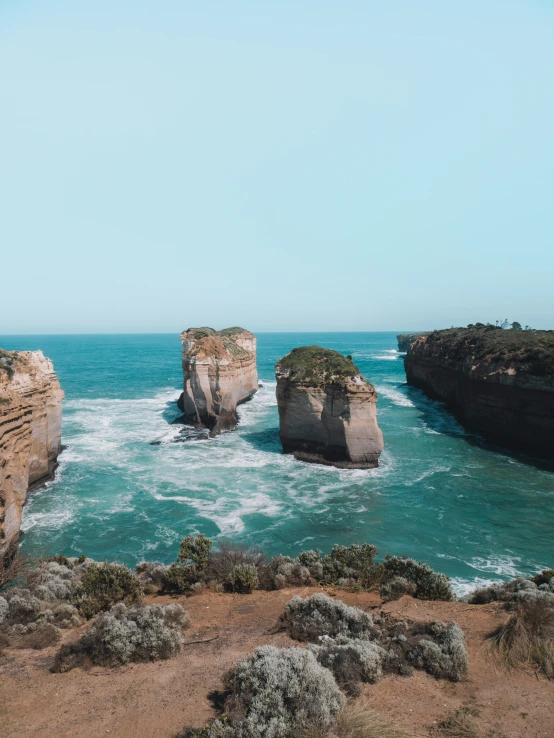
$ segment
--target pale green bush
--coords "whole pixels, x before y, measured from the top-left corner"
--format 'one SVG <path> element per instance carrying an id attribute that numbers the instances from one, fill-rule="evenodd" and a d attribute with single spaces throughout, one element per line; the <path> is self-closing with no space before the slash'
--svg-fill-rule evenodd
<path id="1" fill-rule="evenodd" d="M 319 593 L 305 599 L 294 597 L 287 603 L 282 620 L 291 637 L 297 640 L 315 642 L 322 636 L 328 636 L 332 638 L 341 635 L 356 637 L 372 631 L 373 623 L 371 616 L 361 610 L 330 598 L 323 594 Z"/>
<path id="2" fill-rule="evenodd" d="M 420 634 L 412 632 L 411 644 L 406 654 L 407 658 L 416 668 L 423 669 L 434 676 L 456 682 L 466 678 L 468 669 L 468 659 L 463 632 L 455 622 L 448 625 L 441 622 L 435 622 L 422 626 Z"/>
<path id="3" fill-rule="evenodd" d="M 399 576 L 395 576 L 382 584 L 380 588 L 380 595 L 384 601 L 389 601 L 396 600 L 405 595 L 415 596 L 417 589 L 417 585 L 404 577 Z"/>
<path id="4" fill-rule="evenodd" d="M 386 596 L 387 592 L 386 586 L 389 581 L 397 577 L 402 577 L 415 585 L 415 591 L 414 595 L 417 599 L 452 601 L 456 599 L 451 587 L 449 578 L 444 574 L 436 572 L 427 565 L 407 557 L 399 557 L 386 555 L 384 565 L 384 572 L 381 586 L 381 590 Z"/>
<path id="5" fill-rule="evenodd" d="M 340 687 L 352 696 L 358 696 L 360 692 L 360 682 L 375 683 L 382 677 L 382 666 L 387 654 L 385 650 L 375 643 L 362 638 L 355 639 L 340 637 L 336 639 L 322 638 L 320 645 L 313 645 L 309 647 L 316 657 L 319 663 L 331 671 Z"/>
<path id="6" fill-rule="evenodd" d="M 228 577 L 227 583 L 232 592 L 244 594 L 249 594 L 258 587 L 258 576 L 256 567 L 251 564 L 239 564 L 234 566 Z"/>
<path id="7" fill-rule="evenodd" d="M 143 661 L 150 661 L 170 658 L 180 650 L 183 641 L 182 632 L 191 622 L 185 610 L 178 604 L 127 607 L 124 603 L 118 603 L 108 612 L 104 612 L 98 615 L 90 629 L 75 643 L 64 646 L 58 652 L 53 670 L 57 672 L 68 671 L 81 663 L 87 657 L 96 664 L 108 666 Z"/>
<path id="8" fill-rule="evenodd" d="M 330 671 L 320 665 L 310 651 L 300 648 L 276 648 L 272 646 L 265 646 L 258 649 L 246 659 L 238 663 L 225 677 L 225 686 L 231 694 L 226 704 L 226 721 L 216 721 L 211 727 L 208 734 L 212 738 L 223 736 L 230 738 L 281 738 L 309 726 L 311 730 L 329 731 L 339 710 L 346 701 Z"/>

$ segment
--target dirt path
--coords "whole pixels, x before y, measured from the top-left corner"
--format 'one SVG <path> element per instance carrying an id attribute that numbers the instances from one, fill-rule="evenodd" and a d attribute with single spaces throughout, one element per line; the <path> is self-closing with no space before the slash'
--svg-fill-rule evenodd
<path id="1" fill-rule="evenodd" d="M 222 687 L 221 676 L 235 662 L 261 644 L 298 645 L 275 627 L 285 603 L 295 594 L 306 596 L 320 589 L 306 588 L 271 592 L 259 592 L 246 596 L 210 593 L 178 599 L 191 614 L 192 626 L 185 634 L 186 645 L 180 655 L 168 661 L 131 665 L 114 670 L 94 667 L 86 671 L 79 668 L 64 674 L 52 674 L 49 670 L 56 649 L 37 652 L 8 650 L 0 659 L 0 738 L 59 738 L 63 736 L 90 738 L 106 735 L 116 738 L 172 738 L 186 725 L 201 727 L 216 713 L 209 695 Z M 465 703 L 473 705 L 481 712 L 478 721 L 485 738 L 553 738 L 552 709 L 554 702 L 554 683 L 532 673 L 503 671 L 483 646 L 483 636 L 507 616 L 495 606 L 469 606 L 462 603 L 427 603 L 406 597 L 383 608 L 397 617 L 418 620 L 438 619 L 458 622 L 464 632 L 470 656 L 470 676 L 467 682 L 455 684 L 437 680 L 419 671 L 412 678 L 386 677 L 376 685 L 366 686 L 364 693 L 371 705 L 412 736 L 431 736 L 435 723 Z M 380 609 L 380 599 L 374 594 L 353 594 L 340 591 L 336 595 L 344 601 L 370 611 Z M 174 600 L 163 596 L 148 600 L 161 604 Z M 74 639 L 76 632 L 66 634 L 65 640 Z"/>

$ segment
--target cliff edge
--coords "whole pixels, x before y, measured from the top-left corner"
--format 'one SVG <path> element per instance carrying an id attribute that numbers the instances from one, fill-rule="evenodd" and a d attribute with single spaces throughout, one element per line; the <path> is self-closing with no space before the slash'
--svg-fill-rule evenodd
<path id="1" fill-rule="evenodd" d="M 477 324 L 469 327 L 436 331 L 415 341 L 405 359 L 405 366 L 408 383 L 423 390 L 428 395 L 445 403 L 463 425 L 482 434 L 485 438 L 504 446 L 536 454 L 548 459 L 554 459 L 554 331 L 506 330 L 490 325 Z"/>
<path id="2" fill-rule="evenodd" d="M 57 465 L 57 458 L 61 448 L 61 424 L 63 391 L 61 389 L 51 361 L 40 352 L 8 352 L 0 350 L 0 557 L 16 545 L 19 537 L 22 513 L 29 491 L 52 478 Z"/>
<path id="3" fill-rule="evenodd" d="M 378 466 L 378 460 L 383 448 L 383 437 L 377 422 L 376 409 L 377 394 L 373 386 L 363 378 L 351 359 L 335 351 L 317 346 L 308 346 L 294 349 L 276 364 L 277 396 L 280 424 L 280 438 L 285 453 L 292 453 L 301 460 L 347 468 L 372 468 Z"/>
<path id="4" fill-rule="evenodd" d="M 236 426 L 238 421 L 237 406 L 251 398 L 258 388 L 258 381 L 256 363 L 256 337 L 244 328 L 235 327 L 217 331 L 211 328 L 190 328 L 181 334 L 184 383 L 184 390 L 177 404 L 184 413 L 183 422 L 208 427 L 212 436 Z"/>
<path id="5" fill-rule="evenodd" d="M 409 352 L 410 348 L 414 341 L 423 336 L 429 335 L 429 331 L 425 332 L 418 332 L 406 334 L 397 334 L 398 350 L 401 352 Z"/>

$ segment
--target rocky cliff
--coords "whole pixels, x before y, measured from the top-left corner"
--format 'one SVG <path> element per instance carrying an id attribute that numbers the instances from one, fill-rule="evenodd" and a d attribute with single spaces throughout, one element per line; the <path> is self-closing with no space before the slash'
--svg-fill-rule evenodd
<path id="1" fill-rule="evenodd" d="M 235 427 L 238 421 L 237 406 L 251 398 L 258 388 L 258 381 L 256 363 L 256 339 L 253 334 L 239 327 L 235 327 L 217 331 L 211 328 L 191 328 L 181 333 L 182 349 L 182 360 L 184 379 L 184 390 L 179 400 L 179 406 L 184 414 L 182 420 L 187 423 L 204 426 L 211 430 L 211 435 L 216 435 L 222 431 Z"/>
<path id="2" fill-rule="evenodd" d="M 378 466 L 378 460 L 383 447 L 383 437 L 377 422 L 376 409 L 377 394 L 373 386 L 363 378 L 351 359 L 337 352 L 317 346 L 295 348 L 276 364 L 277 396 L 280 424 L 280 438 L 285 453 L 293 453 L 297 459 L 347 468 L 372 468 Z"/>
<path id="3" fill-rule="evenodd" d="M 415 341 L 405 359 L 405 366 L 408 383 L 425 391 L 430 397 L 444 401 L 462 424 L 468 428 L 480 432 L 485 438 L 505 446 L 533 453 L 549 459 L 554 459 L 554 331 L 506 330 L 492 326 L 478 324 L 467 328 L 436 331 Z"/>
<path id="4" fill-rule="evenodd" d="M 19 536 L 22 510 L 30 490 L 51 479 L 57 465 L 57 457 L 61 449 L 61 421 L 63 393 L 53 369 L 52 362 L 40 352 L 0 352 L 0 556 L 16 544 Z"/>
<path id="5" fill-rule="evenodd" d="M 397 337 L 398 346 L 398 350 L 402 352 L 408 352 L 412 344 L 417 338 L 428 335 L 430 332 L 415 332 L 417 333 L 403 334 L 398 334 Z"/>

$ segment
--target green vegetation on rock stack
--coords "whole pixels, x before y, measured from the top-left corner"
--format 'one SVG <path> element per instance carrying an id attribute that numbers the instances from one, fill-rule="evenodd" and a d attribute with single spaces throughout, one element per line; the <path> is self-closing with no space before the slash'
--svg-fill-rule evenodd
<path id="1" fill-rule="evenodd" d="M 301 384 L 314 387 L 318 387 L 330 384 L 342 385 L 350 378 L 361 375 L 360 370 L 356 367 L 351 358 L 347 357 L 336 351 L 315 345 L 295 348 L 278 362 L 276 366 L 278 373 L 288 372 L 288 381 L 295 384 Z"/>

